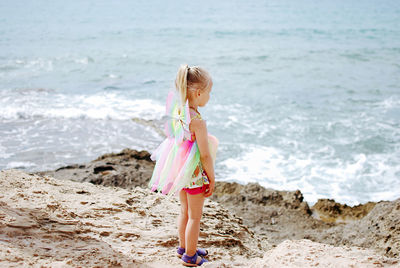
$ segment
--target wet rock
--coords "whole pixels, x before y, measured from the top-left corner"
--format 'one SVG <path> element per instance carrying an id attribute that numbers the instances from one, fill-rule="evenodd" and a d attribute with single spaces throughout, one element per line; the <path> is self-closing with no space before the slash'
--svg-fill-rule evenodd
<path id="1" fill-rule="evenodd" d="M 125 149 L 118 153 L 112 153 L 103 155 L 90 162 L 91 163 L 71 165 L 59 168 L 53 171 L 47 171 L 37 172 L 38 175 L 47 175 L 64 180 L 66 179 L 81 182 L 89 182 L 100 185 L 121 187 L 127 189 L 132 189 L 137 186 L 145 187 L 150 179 L 154 167 L 154 163 L 150 158 L 150 153 L 146 151 L 140 151 L 129 149 Z"/>

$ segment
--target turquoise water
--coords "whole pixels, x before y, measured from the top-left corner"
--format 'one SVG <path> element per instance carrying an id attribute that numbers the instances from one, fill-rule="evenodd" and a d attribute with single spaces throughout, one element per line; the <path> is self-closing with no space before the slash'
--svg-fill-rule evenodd
<path id="1" fill-rule="evenodd" d="M 0 1 L 0 152 L 0 169 L 17 168 L 34 171 L 54 168 L 68 164 L 89 161 L 104 153 L 115 152 L 127 147 L 152 151 L 162 139 L 153 129 L 130 119 L 135 118 L 157 121 L 161 119 L 167 92 L 171 89 L 177 69 L 182 62 L 206 67 L 213 76 L 214 86 L 210 102 L 201 112 L 207 120 L 209 131 L 221 140 L 216 168 L 217 179 L 244 183 L 256 181 L 267 187 L 288 190 L 300 189 L 309 203 L 321 198 L 332 198 L 349 204 L 399 198 L 400 186 L 400 6 L 396 0 L 326 1 L 243 1 L 204 1 L 197 3 L 178 1 L 70 1 L 66 3 L 50 1 Z"/>

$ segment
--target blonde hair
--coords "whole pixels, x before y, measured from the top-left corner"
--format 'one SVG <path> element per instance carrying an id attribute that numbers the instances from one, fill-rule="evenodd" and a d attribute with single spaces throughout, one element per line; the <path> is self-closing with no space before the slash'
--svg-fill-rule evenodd
<path id="1" fill-rule="evenodd" d="M 195 66 L 189 67 L 188 64 L 182 64 L 178 70 L 175 82 L 175 86 L 180 96 L 181 101 L 181 105 L 184 106 L 186 101 L 189 97 L 188 90 L 193 90 L 195 86 L 196 88 L 202 91 L 207 89 L 211 86 L 212 80 L 210 75 L 203 67 Z"/>

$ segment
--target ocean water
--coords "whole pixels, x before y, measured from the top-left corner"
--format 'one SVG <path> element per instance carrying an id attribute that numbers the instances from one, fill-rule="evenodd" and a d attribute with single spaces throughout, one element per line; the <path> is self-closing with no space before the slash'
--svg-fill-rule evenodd
<path id="1" fill-rule="evenodd" d="M 369 201 L 392 200 L 400 196 L 400 6 L 397 0 L 356 0 L 314 1 L 310 0 L 230 1 L 70 1 L 17 1 L 5 0 L 0 2 L 0 163 L 0 169 L 18 168 L 29 171 L 53 169 L 64 165 L 89 161 L 104 153 L 115 152 L 127 147 L 152 151 L 164 139 L 148 122 L 158 122 L 162 118 L 167 92 L 172 89 L 176 71 L 181 63 L 205 66 L 213 77 L 214 85 L 210 103 L 200 111 L 207 120 L 209 131 L 220 139 L 216 169 L 217 181 L 257 182 L 266 187 L 283 190 L 300 189 L 308 202 L 314 203 L 319 198 L 330 198 L 353 205 Z"/>

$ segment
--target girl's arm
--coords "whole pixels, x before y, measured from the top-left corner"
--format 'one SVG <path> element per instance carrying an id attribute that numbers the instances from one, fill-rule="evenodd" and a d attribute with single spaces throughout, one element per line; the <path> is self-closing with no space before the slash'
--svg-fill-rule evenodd
<path id="1" fill-rule="evenodd" d="M 214 190 L 215 180 L 214 167 L 211 155 L 209 150 L 208 137 L 208 133 L 205 121 L 203 120 L 196 119 L 191 121 L 190 126 L 190 130 L 195 133 L 197 143 L 200 153 L 200 159 L 204 170 L 205 170 L 208 177 L 210 181 L 210 186 L 209 191 L 205 193 L 205 197 L 211 196 Z"/>

